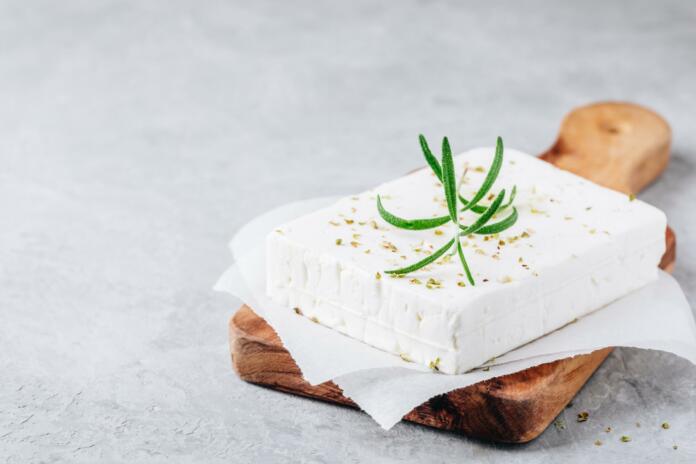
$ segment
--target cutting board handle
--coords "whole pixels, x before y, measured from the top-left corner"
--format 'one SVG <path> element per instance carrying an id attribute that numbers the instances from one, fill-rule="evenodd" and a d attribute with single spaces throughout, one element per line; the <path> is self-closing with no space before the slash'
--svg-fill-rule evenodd
<path id="1" fill-rule="evenodd" d="M 567 170 L 602 185 L 627 194 L 636 194 L 658 177 L 666 167 L 669 161 L 671 141 L 671 129 L 667 122 L 656 113 L 644 107 L 632 103 L 612 102 L 600 102 L 577 108 L 566 115 L 562 123 L 555 144 L 539 157 L 563 169 Z"/>

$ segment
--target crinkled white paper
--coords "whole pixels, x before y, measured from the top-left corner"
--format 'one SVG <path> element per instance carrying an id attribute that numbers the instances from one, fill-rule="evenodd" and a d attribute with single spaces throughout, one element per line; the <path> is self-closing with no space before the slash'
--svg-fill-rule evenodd
<path id="1" fill-rule="evenodd" d="M 479 370 L 459 375 L 436 374 L 421 365 L 413 364 L 315 323 L 270 300 L 265 294 L 265 236 L 277 226 L 289 220 L 333 203 L 338 198 L 329 197 L 292 203 L 273 210 L 255 218 L 237 232 L 230 244 L 235 264 L 226 271 L 215 285 L 215 289 L 233 294 L 250 306 L 274 328 L 306 378 L 313 385 L 333 379 L 348 396 L 385 429 L 389 429 L 411 410 L 434 396 L 473 384 L 486 379 L 512 373 L 544 363 L 612 346 L 619 346 L 661 350 L 675 354 L 696 364 L 696 323 L 686 298 L 676 281 L 668 274 L 661 272 L 657 281 L 563 328 L 497 358 L 488 371 Z"/>

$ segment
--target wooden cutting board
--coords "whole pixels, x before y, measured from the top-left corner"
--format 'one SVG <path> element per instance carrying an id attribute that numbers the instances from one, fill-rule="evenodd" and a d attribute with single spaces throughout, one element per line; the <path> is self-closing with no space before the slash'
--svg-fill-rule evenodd
<path id="1" fill-rule="evenodd" d="M 510 443 L 524 443 L 538 436 L 570 401 L 613 349 L 607 348 L 589 354 L 548 363 L 509 375 L 494 378 L 432 398 L 404 416 L 405 420 L 482 439 Z M 658 114 L 639 106 L 625 103 L 604 102 L 575 109 L 563 120 L 557 142 L 540 158 L 601 184 L 632 195 L 658 177 L 667 165 L 671 138 L 669 126 Z M 311 387 L 303 378 L 299 369 L 273 329 L 248 306 L 242 306 L 229 321 L 229 333 L 233 367 L 243 380 L 277 390 L 356 408 L 356 404 L 342 394 L 341 390 L 333 381 Z M 671 272 L 675 259 L 676 239 L 669 227 L 666 232 L 666 250 L 659 267 Z"/>

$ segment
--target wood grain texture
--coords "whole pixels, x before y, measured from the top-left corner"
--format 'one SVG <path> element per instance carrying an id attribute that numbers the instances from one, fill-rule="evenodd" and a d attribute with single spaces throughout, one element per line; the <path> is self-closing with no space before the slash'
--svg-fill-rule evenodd
<path id="1" fill-rule="evenodd" d="M 509 375 L 495 378 L 432 398 L 407 414 L 405 420 L 482 439 L 510 443 L 524 443 L 537 437 L 552 421 L 611 352 L 611 347 L 585 355 L 555 361 Z M 557 141 L 551 149 L 542 155 L 543 159 L 603 185 L 625 192 L 635 193 L 659 176 L 667 164 L 671 139 L 669 127 L 657 114 L 636 105 L 616 103 L 599 103 L 574 110 L 564 119 Z M 356 408 L 355 404 L 332 381 L 311 387 L 303 378 L 299 369 L 272 328 L 249 307 L 243 305 L 230 320 L 229 332 L 233 366 L 241 378 L 249 382 L 286 392 Z M 666 228 L 666 251 L 660 264 L 661 268 L 671 272 L 676 256 L 676 241 L 673 230 Z"/>
<path id="2" fill-rule="evenodd" d="M 589 179 L 599 184 L 628 194 L 637 193 L 658 177 L 668 164 L 671 142 L 671 130 L 667 122 L 655 112 L 635 104 L 612 102 L 601 102 L 574 109 L 563 120 L 555 144 L 540 157 L 559 167 Z"/>

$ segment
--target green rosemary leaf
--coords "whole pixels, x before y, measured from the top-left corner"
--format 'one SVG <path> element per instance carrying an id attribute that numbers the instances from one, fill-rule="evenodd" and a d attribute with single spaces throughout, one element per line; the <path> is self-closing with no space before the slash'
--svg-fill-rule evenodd
<path id="1" fill-rule="evenodd" d="M 466 235 L 474 233 L 484 226 L 490 219 L 498 210 L 500 206 L 505 195 L 505 190 L 503 189 L 498 195 L 493 202 L 481 216 L 471 225 L 467 227 L 459 226 L 462 230 L 459 235 Z"/>
<path id="2" fill-rule="evenodd" d="M 467 277 L 467 278 L 472 286 L 476 286 L 465 258 L 459 239 L 457 239 L 457 252 Z"/>
<path id="3" fill-rule="evenodd" d="M 517 190 L 516 185 L 514 185 L 511 192 L 510 196 L 508 200 L 505 204 L 500 207 L 500 211 L 511 206 L 516 196 Z"/>
<path id="4" fill-rule="evenodd" d="M 509 228 L 516 223 L 518 218 L 518 214 L 517 209 L 513 207 L 512 213 L 507 217 L 499 222 L 484 226 L 479 229 L 474 233 L 482 235 L 487 235 L 499 233 Z M 499 210 L 503 210 L 502 206 Z"/>
<path id="5" fill-rule="evenodd" d="M 447 252 L 454 242 L 454 238 L 449 241 L 443 247 L 439 249 L 424 259 L 401 269 L 389 270 L 383 272 L 390 274 L 406 274 L 415 271 L 424 267 L 438 259 L 442 255 Z"/>
<path id="6" fill-rule="evenodd" d="M 517 191 L 515 186 L 513 186 L 510 197 L 506 203 L 499 208 L 499 212 L 511 206 L 516 196 Z M 480 214 L 486 211 L 487 207 L 482 205 L 476 205 L 469 208 L 465 208 L 459 211 L 465 211 L 468 209 L 478 214 Z M 467 205 L 471 202 L 463 197 L 464 196 L 459 195 L 459 200 L 462 204 Z"/>
<path id="7" fill-rule="evenodd" d="M 479 201 L 488 193 L 496 179 L 500 171 L 502 165 L 504 148 L 502 138 L 497 137 L 496 149 L 493 161 L 489 169 L 486 177 L 479 190 L 466 206 L 463 210 L 471 209 L 478 204 Z"/>
<path id="8" fill-rule="evenodd" d="M 437 159 L 433 154 L 430 149 L 424 136 L 421 134 L 419 137 L 420 145 L 427 163 L 431 168 L 435 175 L 437 176 L 438 180 L 442 181 L 442 170 Z"/>
<path id="9" fill-rule="evenodd" d="M 461 195 L 458 196 L 460 202 L 464 205 L 465 205 L 465 208 L 464 208 L 459 211 L 465 211 L 469 209 L 478 214 L 480 214 L 484 212 L 487 208 L 484 206 L 480 205 L 470 206 L 466 207 L 470 202 L 470 201 L 466 199 Z"/>
<path id="10" fill-rule="evenodd" d="M 388 223 L 402 229 L 415 230 L 423 230 L 437 227 L 443 225 L 451 220 L 450 216 L 444 216 L 432 218 L 420 219 L 407 219 L 401 218 L 391 213 L 384 208 L 379 194 L 377 197 L 377 208 L 381 217 Z"/>
<path id="11" fill-rule="evenodd" d="M 453 223 L 458 224 L 458 215 L 456 201 L 457 201 L 456 182 L 454 167 L 451 149 L 447 137 L 444 137 L 442 144 L 442 180 L 444 187 L 448 210 Z"/>

